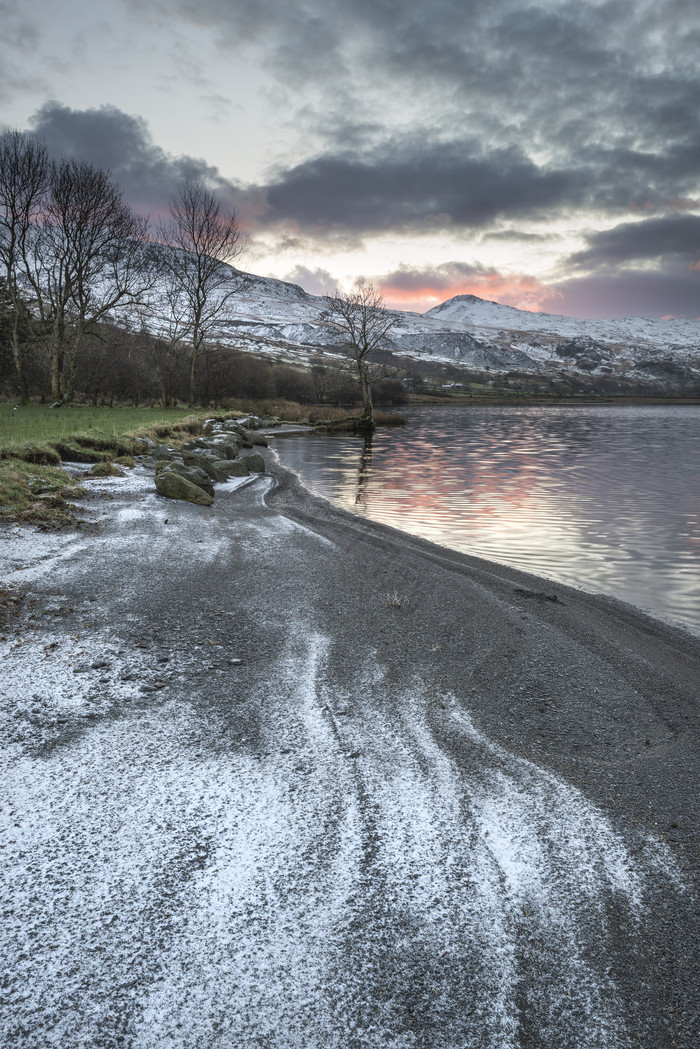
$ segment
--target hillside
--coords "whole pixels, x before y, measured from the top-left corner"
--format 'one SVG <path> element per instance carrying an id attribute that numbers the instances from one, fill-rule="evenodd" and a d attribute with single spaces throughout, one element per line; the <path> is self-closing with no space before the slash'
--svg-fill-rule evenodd
<path id="1" fill-rule="evenodd" d="M 587 321 L 543 313 L 532 313 L 466 294 L 449 299 L 424 314 L 393 311 L 392 351 L 404 360 L 449 364 L 464 371 L 464 379 L 521 380 L 530 388 L 544 390 L 563 383 L 575 390 L 690 396 L 700 396 L 700 321 L 639 318 Z M 326 299 L 307 293 L 299 286 L 275 279 L 232 272 L 232 279 L 242 280 L 242 286 L 219 321 L 215 336 L 221 343 L 299 365 L 328 360 L 338 351 L 340 336 L 328 317 Z"/>

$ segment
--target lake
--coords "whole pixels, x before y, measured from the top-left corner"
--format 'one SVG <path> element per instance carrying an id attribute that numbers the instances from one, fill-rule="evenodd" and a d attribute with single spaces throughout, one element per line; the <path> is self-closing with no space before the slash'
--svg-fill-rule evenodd
<path id="1" fill-rule="evenodd" d="M 379 430 L 370 442 L 351 434 L 290 436 L 274 442 L 282 463 L 299 474 L 309 489 L 354 512 L 466 553 L 482 557 L 590 591 L 608 593 L 700 634 L 700 406 L 459 406 L 404 409 L 407 427 Z"/>

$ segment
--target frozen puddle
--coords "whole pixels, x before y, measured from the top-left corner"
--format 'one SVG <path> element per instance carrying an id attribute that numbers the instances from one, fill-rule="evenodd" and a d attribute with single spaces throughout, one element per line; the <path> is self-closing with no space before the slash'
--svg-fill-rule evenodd
<path id="1" fill-rule="evenodd" d="M 311 1049 L 431 1046 L 440 1049 L 515 1049 L 522 1041 L 525 1016 L 543 1049 L 620 1049 L 628 1044 L 622 1004 L 608 969 L 612 935 L 607 919 L 611 905 L 626 912 L 632 925 L 643 920 L 648 866 L 671 860 L 652 851 L 636 863 L 605 817 L 573 788 L 486 740 L 449 696 L 438 729 L 431 720 L 435 696 L 394 694 L 375 663 L 342 695 L 333 681 L 328 641 L 313 636 L 293 643 L 249 702 L 265 710 L 254 742 L 215 748 L 225 736 L 221 725 L 199 721 L 187 703 L 173 701 L 93 724 L 81 736 L 41 757 L 6 748 L 1 797 L 4 992 L 0 1006 L 0 1043 L 15 1047 L 139 1047 Z"/>

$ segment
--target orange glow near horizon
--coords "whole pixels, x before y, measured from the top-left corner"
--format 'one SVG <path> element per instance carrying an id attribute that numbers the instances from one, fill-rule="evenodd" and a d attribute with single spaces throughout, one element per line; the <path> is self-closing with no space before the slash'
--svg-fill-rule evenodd
<path id="1" fill-rule="evenodd" d="M 556 296 L 552 289 L 532 278 L 524 276 L 505 276 L 495 273 L 490 273 L 438 287 L 431 287 L 428 281 L 423 287 L 406 289 L 394 287 L 389 283 L 380 285 L 388 307 L 422 313 L 455 296 L 471 294 L 483 299 L 490 300 L 531 312 L 542 312 L 546 301 Z"/>

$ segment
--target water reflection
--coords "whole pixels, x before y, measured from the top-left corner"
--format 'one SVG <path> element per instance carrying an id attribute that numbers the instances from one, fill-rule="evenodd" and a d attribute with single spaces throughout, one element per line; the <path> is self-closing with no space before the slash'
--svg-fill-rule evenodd
<path id="1" fill-rule="evenodd" d="M 635 407 L 587 406 L 574 408 L 537 407 L 521 408 L 493 407 L 420 409 L 410 410 L 406 429 L 378 431 L 373 440 L 344 435 L 316 435 L 277 441 L 281 462 L 299 472 L 311 489 L 350 509 L 445 545 L 593 591 L 604 591 L 700 630 L 700 407 L 672 406 Z"/>

